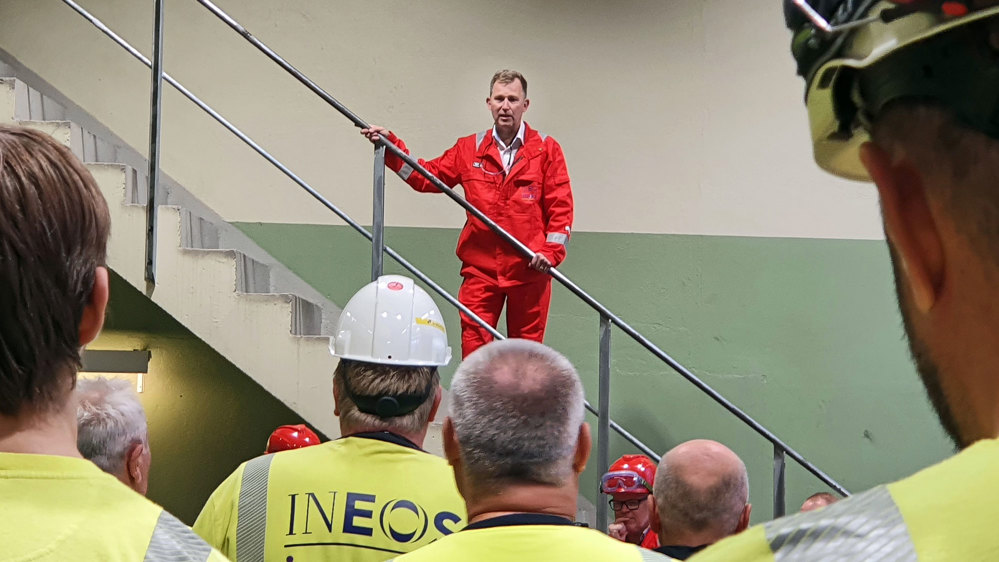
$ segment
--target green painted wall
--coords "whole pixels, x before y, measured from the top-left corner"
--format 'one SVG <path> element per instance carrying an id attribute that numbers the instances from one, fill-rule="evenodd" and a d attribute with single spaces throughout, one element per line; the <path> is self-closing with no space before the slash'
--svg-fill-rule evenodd
<path id="1" fill-rule="evenodd" d="M 621 234 L 576 232 L 562 271 L 646 336 L 853 492 L 909 474 L 950 454 L 949 445 L 935 421 L 909 360 L 897 311 L 886 249 L 881 241 Z M 613 338 L 612 417 L 659 452 L 685 440 L 702 436 L 723 441 L 743 457 L 750 469 L 755 520 L 769 519 L 772 509 L 772 453 L 769 444 L 616 329 Z M 333 301 L 342 303 L 369 278 L 370 247 L 362 238 L 343 226 L 237 223 L 238 227 Z M 596 396 L 598 316 L 560 286 L 555 291 L 546 343 L 568 355 L 582 373 L 590 399 Z M 458 260 L 453 255 L 457 229 L 388 228 L 387 243 L 453 293 L 460 284 Z M 815 479 L 789 462 L 787 499 L 791 511 L 813 492 L 822 489 Z M 446 308 L 452 344 L 457 352 L 457 313 Z M 583 484 L 591 497 L 596 487 L 596 475 L 589 470 Z M 612 454 L 629 452 L 626 442 L 616 440 Z M 392 263 L 386 271 L 402 271 Z"/>
<path id="2" fill-rule="evenodd" d="M 139 396 L 148 417 L 152 458 L 148 497 L 191 525 L 210 493 L 238 464 L 263 452 L 268 435 L 278 424 L 303 423 L 302 419 L 120 277 L 112 274 L 111 295 L 107 323 L 100 337 L 90 347 L 94 349 L 151 349 L 149 373 L 144 376 L 144 390 Z"/>

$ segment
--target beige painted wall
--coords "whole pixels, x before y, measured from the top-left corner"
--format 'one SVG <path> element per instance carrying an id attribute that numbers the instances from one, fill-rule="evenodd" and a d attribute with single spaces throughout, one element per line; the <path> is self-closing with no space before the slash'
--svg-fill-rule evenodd
<path id="1" fill-rule="evenodd" d="M 523 70 L 530 82 L 528 122 L 559 139 L 566 151 L 577 197 L 577 230 L 841 238 L 881 237 L 873 189 L 824 176 L 811 161 L 800 79 L 795 78 L 779 2 L 767 0 L 622 0 L 611 2 L 569 0 L 493 2 L 462 0 L 422 2 L 347 0 L 217 0 L 219 5 L 360 115 L 397 131 L 418 155 L 434 157 L 461 135 L 487 128 L 491 124 L 484 103 L 490 72 L 505 66 Z M 371 151 L 354 129 L 193 1 L 168 1 L 165 68 L 363 223 L 370 215 Z M 136 147 L 147 143 L 148 72 L 58 0 L 3 0 L 0 4 L 0 45 Z M 300 223 L 336 223 L 335 218 L 174 91 L 165 101 L 163 168 L 229 220 Z M 413 194 L 394 177 L 390 180 L 388 222 L 400 226 L 458 226 L 464 214 L 444 198 Z M 112 28 L 148 54 L 151 34 L 151 3 L 131 0 L 79 0 Z"/>

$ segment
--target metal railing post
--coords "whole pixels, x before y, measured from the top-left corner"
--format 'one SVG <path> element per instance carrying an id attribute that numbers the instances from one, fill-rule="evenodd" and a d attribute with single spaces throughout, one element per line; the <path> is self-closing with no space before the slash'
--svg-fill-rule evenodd
<path id="1" fill-rule="evenodd" d="M 162 82 L 166 81 L 192 102 L 208 114 L 358 232 L 373 242 L 373 251 L 378 247 L 443 298 L 500 340 L 502 335 L 391 248 L 384 245 L 384 239 L 377 243 L 374 236 L 344 213 L 217 112 L 162 70 L 163 14 L 163 0 L 155 0 L 154 61 L 149 59 L 73 0 L 61 0 L 142 63 L 151 68 L 153 87 L 151 107 L 147 244 L 146 280 L 155 283 L 156 247 L 155 243 L 156 217 L 155 201 L 159 174 L 159 152 Z M 552 268 L 549 275 L 601 315 L 601 346 L 606 332 L 606 385 L 609 398 L 609 328 L 615 324 L 627 335 L 774 445 L 775 513 L 784 513 L 784 470 L 785 456 L 789 456 L 802 467 L 843 496 L 849 496 L 848 491 L 754 419 L 737 407 L 556 269 Z M 360 128 L 368 128 L 368 124 L 252 35 L 209 0 L 196 0 L 298 80 Z M 534 257 L 534 252 L 502 228 L 433 175 L 408 154 L 393 144 L 381 146 L 410 166 L 473 216 L 481 221 L 525 257 Z M 603 423 L 600 412 L 585 400 L 585 409 L 601 418 L 598 433 L 607 426 L 654 460 L 660 458 L 653 450 L 608 417 Z"/>
<path id="2" fill-rule="evenodd" d="M 385 198 L 385 145 L 380 143 L 374 147 L 373 200 L 372 245 L 372 263 L 371 278 L 373 282 L 382 275 L 384 250 L 384 220 Z"/>
<path id="3" fill-rule="evenodd" d="M 607 471 L 610 464 L 609 452 L 610 424 L 610 371 L 611 349 L 611 320 L 606 316 L 602 314 L 600 318 L 599 339 L 598 396 L 597 459 L 598 474 L 602 476 Z M 599 530 L 604 531 L 608 525 L 608 506 L 599 492 L 596 508 L 596 523 Z"/>
<path id="4" fill-rule="evenodd" d="M 773 518 L 783 517 L 786 511 L 785 494 L 785 451 L 780 447 L 774 444 L 773 467 Z"/>
<path id="5" fill-rule="evenodd" d="M 147 214 L 145 260 L 145 279 L 148 283 L 155 284 L 156 270 L 157 205 L 157 193 L 158 187 L 162 96 L 163 22 L 164 0 L 155 0 L 154 5 L 153 53 L 151 71 L 151 90 L 147 193 Z"/>
<path id="6" fill-rule="evenodd" d="M 714 389 L 587 293 L 556 268 L 551 268 L 549 274 L 554 279 L 630 337 L 719 404 L 777 447 L 781 447 L 786 454 L 826 484 L 843 495 L 849 495 L 848 491 L 754 419 L 725 398 Z M 364 129 L 370 125 L 270 48 L 251 34 L 248 30 L 219 8 L 210 0 L 196 0 L 266 56 L 285 70 L 311 91 L 329 104 L 359 128 Z M 410 155 L 392 143 L 386 143 L 386 150 L 424 177 L 440 191 L 484 224 L 526 258 L 533 258 L 536 253 L 504 229 L 435 176 Z M 616 423 L 610 427 L 625 436 Z M 73 0 L 62 0 L 71 4 Z M 640 449 L 648 450 L 643 444 Z"/>

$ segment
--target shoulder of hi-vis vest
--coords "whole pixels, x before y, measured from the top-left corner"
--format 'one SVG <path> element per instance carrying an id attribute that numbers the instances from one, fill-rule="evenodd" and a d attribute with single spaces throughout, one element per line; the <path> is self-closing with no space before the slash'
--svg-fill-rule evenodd
<path id="1" fill-rule="evenodd" d="M 376 439 L 347 437 L 319 445 L 262 456 L 244 463 L 214 491 L 199 516 L 193 530 L 233 560 L 240 562 L 271 560 L 311 561 L 315 560 L 382 561 L 428 544 L 463 527 L 466 519 L 464 503 L 457 491 L 452 470 L 445 460 L 420 450 Z"/>
<path id="2" fill-rule="evenodd" d="M 567 561 L 578 562 L 600 561 L 629 562 L 652 562 L 673 560 L 666 556 L 636 545 L 615 540 L 596 530 L 568 525 L 514 525 L 462 531 L 444 538 L 426 547 L 394 559 L 399 562 L 439 561 L 443 562 L 462 561 L 489 562 Z"/>
<path id="3" fill-rule="evenodd" d="M 823 560 L 891 560 L 896 561 L 999 560 L 999 534 L 995 530 L 995 521 L 999 520 L 999 481 L 992 472 L 999 463 L 999 440 L 983 440 L 953 457 L 903 480 L 884 486 L 880 486 L 817 510 L 779 519 L 753 528 L 716 544 L 695 556 L 692 560 L 758 561 Z"/>
<path id="4" fill-rule="evenodd" d="M 179 520 L 84 459 L 47 455 L 0 453 L 0 559 L 40 562 L 71 560 L 75 562 L 100 562 L 125 560 L 211 562 L 225 560 L 221 554 L 214 550 Z"/>

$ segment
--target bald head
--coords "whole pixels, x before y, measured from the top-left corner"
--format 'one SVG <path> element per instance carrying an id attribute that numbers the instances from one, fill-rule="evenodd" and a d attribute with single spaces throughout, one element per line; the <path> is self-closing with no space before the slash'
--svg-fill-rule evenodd
<path id="1" fill-rule="evenodd" d="M 663 544 L 683 544 L 683 537 L 693 537 L 694 546 L 711 543 L 741 530 L 748 521 L 748 476 L 745 465 L 735 453 L 720 443 L 708 440 L 693 440 L 678 445 L 663 456 L 656 474 L 654 494 L 661 538 L 665 535 L 669 536 Z"/>
<path id="2" fill-rule="evenodd" d="M 825 492 L 820 492 L 814 494 L 806 499 L 803 503 L 800 512 L 806 512 L 816 510 L 836 502 L 838 498 L 832 494 Z"/>
<path id="3" fill-rule="evenodd" d="M 504 483 L 526 483 L 558 486 L 567 482 L 573 473 L 573 462 L 584 414 L 582 385 L 574 368 L 564 356 L 539 343 L 512 339 L 490 343 L 474 352 L 460 365 L 452 381 L 452 402 L 450 418 L 457 438 L 466 477 L 478 486 L 495 486 Z"/>

